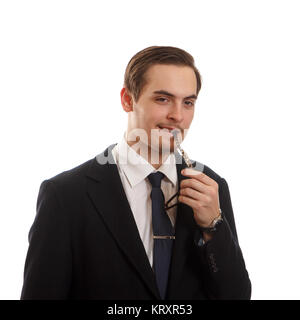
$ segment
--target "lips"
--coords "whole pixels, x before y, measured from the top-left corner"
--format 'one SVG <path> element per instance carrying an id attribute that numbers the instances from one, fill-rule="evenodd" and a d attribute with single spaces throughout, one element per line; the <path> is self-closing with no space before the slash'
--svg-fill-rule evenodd
<path id="1" fill-rule="evenodd" d="M 159 129 L 166 129 L 170 132 L 175 129 L 175 127 L 163 126 L 158 126 Z"/>

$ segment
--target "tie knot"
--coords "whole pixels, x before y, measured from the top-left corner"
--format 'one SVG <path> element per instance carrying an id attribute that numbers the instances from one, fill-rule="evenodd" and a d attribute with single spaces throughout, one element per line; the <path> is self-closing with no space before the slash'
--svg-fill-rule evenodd
<path id="1" fill-rule="evenodd" d="M 149 180 L 153 188 L 160 188 L 161 186 L 161 180 L 163 179 L 164 175 L 163 173 L 158 171 L 159 172 L 149 174 L 148 177 Z"/>

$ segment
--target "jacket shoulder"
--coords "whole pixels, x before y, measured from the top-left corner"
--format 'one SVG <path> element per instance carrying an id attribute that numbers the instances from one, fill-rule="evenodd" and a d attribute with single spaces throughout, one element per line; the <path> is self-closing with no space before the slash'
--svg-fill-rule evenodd
<path id="1" fill-rule="evenodd" d="M 46 181 L 56 185 L 56 186 L 61 187 L 68 187 L 68 186 L 72 189 L 76 186 L 80 186 L 84 180 L 89 168 L 91 165 L 94 160 L 95 162 L 95 158 L 93 158 L 75 167 L 68 170 L 62 172 L 54 176 L 47 179 L 46 180 Z"/>
<path id="2" fill-rule="evenodd" d="M 217 173 L 209 167 L 206 165 L 204 165 L 204 168 L 203 173 L 204 173 L 210 177 L 211 178 L 218 182 L 222 180 L 223 178 Z"/>

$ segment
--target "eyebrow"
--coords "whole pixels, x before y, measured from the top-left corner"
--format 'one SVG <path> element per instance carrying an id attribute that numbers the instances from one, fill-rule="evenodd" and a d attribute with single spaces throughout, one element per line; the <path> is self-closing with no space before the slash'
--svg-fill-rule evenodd
<path id="1" fill-rule="evenodd" d="M 161 94 L 166 95 L 171 97 L 175 97 L 175 95 L 164 90 L 156 90 L 158 91 L 154 91 L 153 94 Z M 188 96 L 183 99 L 197 99 L 197 97 L 194 93 L 193 95 Z"/>

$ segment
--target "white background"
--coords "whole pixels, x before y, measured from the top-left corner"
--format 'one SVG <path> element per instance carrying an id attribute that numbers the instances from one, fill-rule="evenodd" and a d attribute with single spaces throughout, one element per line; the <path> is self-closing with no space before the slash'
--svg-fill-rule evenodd
<path id="1" fill-rule="evenodd" d="M 213 1 L 172 0 L 130 1 L 0 1 L 0 105 L 1 109 L 0 222 L 0 299 L 19 299 L 23 280 L 23 269 L 28 245 L 27 236 L 35 215 L 37 194 L 42 181 L 92 158 L 111 144 L 117 142 L 126 128 L 127 116 L 121 107 L 119 94 L 122 87 L 125 68 L 130 58 L 138 51 L 150 45 L 168 45 L 181 47 L 193 55 L 202 76 L 203 84 L 196 107 L 197 111 L 190 131 L 183 145 L 190 157 L 206 164 L 226 179 L 230 188 L 239 239 L 253 287 L 252 299 L 300 299 L 299 200 L 299 86 L 300 64 L 299 34 L 300 26 L 298 1 L 285 0 L 279 1 Z"/>

